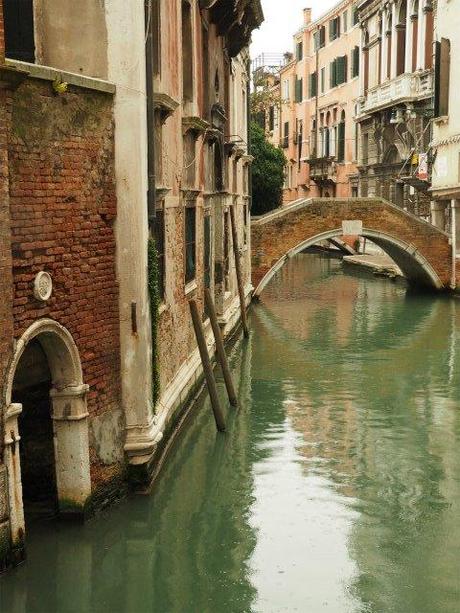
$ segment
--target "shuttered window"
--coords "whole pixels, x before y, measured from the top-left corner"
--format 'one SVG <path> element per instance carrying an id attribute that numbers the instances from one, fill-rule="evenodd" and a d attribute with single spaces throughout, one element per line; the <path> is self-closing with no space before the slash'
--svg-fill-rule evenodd
<path id="1" fill-rule="evenodd" d="M 309 97 L 312 98 L 316 96 L 317 94 L 317 73 L 315 72 L 311 74 L 310 73 L 309 92 Z"/>
<path id="2" fill-rule="evenodd" d="M 330 65 L 330 84 L 331 88 L 342 84 L 347 81 L 347 55 L 336 58 Z"/>
<path id="3" fill-rule="evenodd" d="M 296 59 L 297 61 L 301 61 L 303 58 L 303 43 L 301 42 L 297 42 L 296 47 Z"/>
<path id="4" fill-rule="evenodd" d="M 303 79 L 296 78 L 295 85 L 295 102 L 299 103 L 302 102 L 303 96 Z"/>
<path id="5" fill-rule="evenodd" d="M 340 35 L 340 18 L 338 15 L 337 17 L 329 21 L 329 40 L 332 41 L 339 37 Z"/>
<path id="6" fill-rule="evenodd" d="M 33 8 L 33 0 L 3 0 L 5 40 L 5 53 L 6 57 L 32 63 L 35 61 L 34 25 Z"/>
<path id="7" fill-rule="evenodd" d="M 282 146 L 285 148 L 287 148 L 289 144 L 289 122 L 285 122 L 283 126 L 283 139 Z"/>
<path id="8" fill-rule="evenodd" d="M 338 124 L 337 148 L 337 159 L 339 162 L 343 162 L 345 157 L 345 122 L 343 121 Z"/>
<path id="9" fill-rule="evenodd" d="M 354 5 L 352 8 L 352 26 L 354 26 L 358 23 L 359 19 L 358 18 L 358 14 L 357 5 Z"/>
<path id="10" fill-rule="evenodd" d="M 353 78 L 359 76 L 359 59 L 360 61 L 359 52 L 359 47 L 355 46 L 352 51 L 352 58 L 351 77 Z"/>
<path id="11" fill-rule="evenodd" d="M 449 112 L 449 96 L 450 74 L 450 41 L 442 37 L 441 41 L 436 41 L 435 46 L 435 117 L 447 116 Z"/>

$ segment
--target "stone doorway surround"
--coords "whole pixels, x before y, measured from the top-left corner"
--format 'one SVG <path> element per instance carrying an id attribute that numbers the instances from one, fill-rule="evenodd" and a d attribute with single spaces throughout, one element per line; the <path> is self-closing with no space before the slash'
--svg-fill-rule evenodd
<path id="1" fill-rule="evenodd" d="M 54 320 L 46 318 L 34 322 L 24 333 L 16 343 L 13 359 L 8 371 L 6 386 L 5 409 L 3 413 L 4 425 L 4 462 L 7 472 L 11 543 L 13 549 L 20 549 L 24 546 L 25 528 L 19 447 L 20 443 L 20 434 L 18 426 L 18 418 L 22 410 L 22 404 L 12 403 L 13 383 L 17 367 L 27 344 L 34 339 L 39 341 L 46 355 L 52 379 L 52 386 L 50 392 L 55 454 L 55 466 L 59 513 L 80 515 L 84 513 L 85 505 L 91 491 L 88 427 L 88 416 L 86 398 L 89 386 L 84 384 L 80 359 L 77 347 L 69 331 Z"/>

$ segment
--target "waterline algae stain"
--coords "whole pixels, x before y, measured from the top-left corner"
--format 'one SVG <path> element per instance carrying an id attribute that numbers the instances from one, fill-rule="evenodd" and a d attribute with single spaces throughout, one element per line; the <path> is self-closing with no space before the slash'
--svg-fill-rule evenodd
<path id="1" fill-rule="evenodd" d="M 0 609 L 12 613 L 37 612 L 98 612 L 225 613 L 286 611 L 350 613 L 455 613 L 460 601 L 460 345 L 460 302 L 452 298 L 411 294 L 403 285 L 362 275 L 344 275 L 338 261 L 301 254 L 289 261 L 266 288 L 261 301 L 251 312 L 251 337 L 234 348 L 231 365 L 241 408 L 226 410 L 227 434 L 217 434 L 209 406 L 199 406 L 180 437 L 150 497 L 132 498 L 84 526 L 37 524 L 30 528 L 27 564 L 0 579 Z M 223 407 L 227 406 L 223 381 L 217 379 Z"/>

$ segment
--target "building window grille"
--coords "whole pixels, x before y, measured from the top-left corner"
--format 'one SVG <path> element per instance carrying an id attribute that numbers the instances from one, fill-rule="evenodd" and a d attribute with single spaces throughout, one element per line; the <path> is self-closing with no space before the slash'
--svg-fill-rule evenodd
<path id="1" fill-rule="evenodd" d="M 186 284 L 194 280 L 196 276 L 196 210 L 194 201 L 186 204 L 185 213 L 185 280 Z"/>

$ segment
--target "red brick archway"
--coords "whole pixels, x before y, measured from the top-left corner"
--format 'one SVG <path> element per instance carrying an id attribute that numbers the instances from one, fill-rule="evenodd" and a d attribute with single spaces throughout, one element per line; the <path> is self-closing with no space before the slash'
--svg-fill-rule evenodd
<path id="1" fill-rule="evenodd" d="M 440 290 L 452 287 L 452 257 L 449 236 L 432 225 L 392 204 L 379 198 L 357 198 L 353 199 L 309 199 L 282 208 L 252 220 L 251 227 L 252 253 L 252 279 L 255 289 L 254 296 L 258 296 L 274 274 L 288 258 L 319 241 L 353 233 L 369 238 L 393 258 L 411 284 Z"/>

